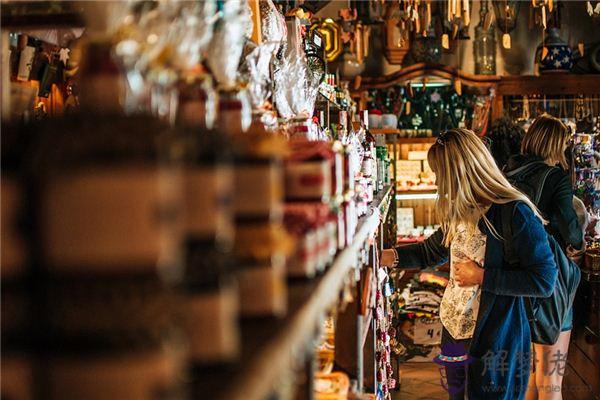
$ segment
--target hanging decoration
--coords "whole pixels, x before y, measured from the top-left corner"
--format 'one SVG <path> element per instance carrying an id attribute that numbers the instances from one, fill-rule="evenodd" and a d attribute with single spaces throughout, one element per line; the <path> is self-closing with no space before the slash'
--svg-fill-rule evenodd
<path id="1" fill-rule="evenodd" d="M 337 22 L 330 18 L 328 18 L 315 23 L 310 27 L 309 32 L 318 31 L 323 40 L 324 44 L 325 57 L 327 62 L 332 62 L 341 54 L 343 49 L 341 35 L 342 37 L 342 28 Z"/>
<path id="2" fill-rule="evenodd" d="M 448 0 L 440 3 L 441 9 L 444 34 L 449 36 L 453 39 L 469 39 L 468 30 L 470 23 L 471 15 L 470 17 L 471 9 L 469 0 Z"/>
<path id="3" fill-rule="evenodd" d="M 595 2 L 595 6 L 594 4 L 593 6 L 591 1 L 587 1 L 586 8 L 588 13 L 595 21 L 600 22 L 600 1 Z"/>
<path id="4" fill-rule="evenodd" d="M 510 32 L 516 27 L 518 14 L 519 12 L 520 1 L 516 0 L 501 0 L 492 2 L 494 7 L 494 12 L 496 19 L 498 29 L 503 33 L 502 40 L 503 47 L 506 49 L 511 49 L 511 39 Z"/>

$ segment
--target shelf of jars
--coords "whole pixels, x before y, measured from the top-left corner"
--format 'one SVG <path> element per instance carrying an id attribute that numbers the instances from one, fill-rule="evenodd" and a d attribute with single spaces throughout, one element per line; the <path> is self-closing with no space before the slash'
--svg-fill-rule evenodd
<path id="1" fill-rule="evenodd" d="M 340 294 L 355 270 L 361 268 L 369 247 L 388 211 L 392 192 L 392 186 L 387 186 L 375 196 L 366 215 L 360 218 L 356 233 L 351 244 L 338 253 L 330 267 L 321 275 L 312 280 L 293 280 L 288 283 L 288 314 L 283 318 L 244 319 L 241 324 L 241 354 L 237 363 L 233 366 L 221 369 L 206 369 L 199 387 L 195 387 L 195 393 L 205 393 L 206 398 L 219 399 L 263 399 L 273 392 L 282 375 L 302 365 L 311 350 L 316 333 L 328 310 L 338 303 Z"/>

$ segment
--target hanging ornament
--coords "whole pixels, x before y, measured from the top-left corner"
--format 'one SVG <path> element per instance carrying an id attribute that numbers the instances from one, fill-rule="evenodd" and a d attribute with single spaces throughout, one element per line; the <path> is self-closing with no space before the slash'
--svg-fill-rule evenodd
<path id="1" fill-rule="evenodd" d="M 491 12 L 487 12 L 485 16 L 483 24 L 483 29 L 488 32 L 491 27 L 493 20 L 493 13 Z"/>
<path id="2" fill-rule="evenodd" d="M 464 0 L 463 2 L 464 22 L 465 26 L 468 26 L 470 23 L 470 7 L 469 2 L 468 0 Z"/>
<path id="3" fill-rule="evenodd" d="M 504 33 L 509 33 L 516 27 L 518 14 L 519 12 L 520 1 L 516 0 L 504 0 L 502 1 L 494 1 L 492 2 L 494 9 L 495 18 L 497 22 L 497 26 L 500 31 Z"/>
<path id="4" fill-rule="evenodd" d="M 547 47 L 545 45 L 542 49 L 541 57 L 540 60 L 545 60 L 547 56 L 549 51 Z"/>
<path id="5" fill-rule="evenodd" d="M 454 26 L 453 24 L 452 37 L 453 40 L 457 38 L 457 36 L 459 29 L 458 25 L 455 24 Z"/>
<path id="6" fill-rule="evenodd" d="M 600 20 L 600 2 L 598 2 L 593 6 L 591 1 L 587 1 L 587 11 L 590 16 L 596 20 Z"/>
<path id="7" fill-rule="evenodd" d="M 450 48 L 449 39 L 449 35 L 447 34 L 443 34 L 441 39 L 442 43 L 442 47 L 445 49 L 449 49 Z"/>
<path id="8" fill-rule="evenodd" d="M 530 113 L 529 98 L 526 96 L 524 96 L 523 99 L 523 110 L 522 119 L 526 121 L 530 119 Z"/>
<path id="9" fill-rule="evenodd" d="M 462 82 L 458 77 L 456 80 L 455 78 L 454 87 L 456 92 L 460 97 L 462 94 Z"/>
<path id="10" fill-rule="evenodd" d="M 67 61 L 68 63 L 69 57 L 70 49 L 66 48 L 61 48 L 59 52 L 59 57 L 60 63 L 61 61 L 66 68 L 67 65 Z"/>
<path id="11" fill-rule="evenodd" d="M 411 113 L 411 102 L 409 101 L 407 102 L 406 103 L 406 115 L 410 115 Z"/>
<path id="12" fill-rule="evenodd" d="M 582 56 L 583 58 L 584 54 L 584 50 L 585 46 L 583 42 L 579 42 L 578 45 L 578 49 L 581 57 Z"/>
<path id="13" fill-rule="evenodd" d="M 431 17 L 431 3 L 429 0 L 426 4 L 426 11 L 425 26 L 429 26 L 431 23 L 432 18 Z"/>
<path id="14" fill-rule="evenodd" d="M 543 6 L 541 8 L 542 21 L 542 25 L 544 29 L 544 31 L 547 27 L 547 21 L 546 8 L 547 7 Z"/>
<path id="15" fill-rule="evenodd" d="M 505 33 L 504 35 L 503 33 L 502 41 L 503 47 L 506 49 L 511 49 L 511 37 L 509 33 Z"/>

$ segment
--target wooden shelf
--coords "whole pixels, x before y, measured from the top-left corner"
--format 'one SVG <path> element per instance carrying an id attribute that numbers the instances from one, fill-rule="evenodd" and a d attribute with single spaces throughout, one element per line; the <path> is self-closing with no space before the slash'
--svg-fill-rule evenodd
<path id="1" fill-rule="evenodd" d="M 437 190 L 433 189 L 429 190 L 398 190 L 396 194 L 396 195 L 413 194 L 436 194 L 437 192 Z"/>
<path id="2" fill-rule="evenodd" d="M 242 349 L 239 361 L 236 365 L 221 369 L 211 368 L 202 371 L 204 379 L 194 383 L 194 392 L 205 394 L 203 398 L 235 400 L 257 400 L 267 398 L 276 386 L 280 376 L 303 360 L 304 356 L 313 350 L 312 343 L 319 324 L 329 308 L 339 300 L 339 294 L 343 287 L 346 278 L 356 264 L 357 255 L 375 234 L 380 224 L 380 208 L 391 197 L 392 187 L 388 186 L 375 197 L 367 215 L 361 218 L 352 245 L 339 252 L 333 264 L 323 275 L 311 280 L 293 281 L 288 283 L 288 314 L 282 319 L 270 318 L 243 320 L 241 324 L 242 342 Z"/>
<path id="3" fill-rule="evenodd" d="M 438 137 L 400 137 L 396 139 L 396 143 L 401 144 L 434 144 Z M 402 135 L 406 132 L 400 129 L 380 128 L 374 128 L 369 130 L 372 134 L 395 135 Z"/>
<path id="4" fill-rule="evenodd" d="M 401 130 L 397 129 L 389 128 L 372 128 L 368 130 L 373 134 L 401 134 Z"/>
<path id="5" fill-rule="evenodd" d="M 467 86 L 486 88 L 493 87 L 501 78 L 500 76 L 476 75 L 467 73 L 452 67 L 437 64 L 417 63 L 401 69 L 398 71 L 389 75 L 374 77 L 363 77 L 359 91 L 370 89 L 381 89 L 400 84 L 413 79 L 429 76 L 433 76 L 450 80 L 458 78 Z"/>
<path id="6" fill-rule="evenodd" d="M 564 73 L 549 73 L 538 76 L 505 76 L 498 82 L 497 93 L 498 96 L 516 95 L 557 95 L 600 94 L 600 75 L 589 74 L 583 75 Z"/>

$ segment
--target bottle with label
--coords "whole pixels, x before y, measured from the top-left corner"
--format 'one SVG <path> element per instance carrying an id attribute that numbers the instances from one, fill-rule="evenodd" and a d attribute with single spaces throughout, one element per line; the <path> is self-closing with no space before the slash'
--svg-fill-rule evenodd
<path id="1" fill-rule="evenodd" d="M 85 95 L 80 112 L 61 119 L 46 121 L 36 128 L 37 138 L 30 155 L 28 170 L 33 171 L 28 182 L 31 203 L 29 213 L 32 217 L 30 243 L 35 273 L 35 328 L 37 349 L 42 365 L 38 389 L 48 399 L 99 399 L 109 393 L 112 398 L 183 398 L 183 348 L 175 321 L 175 299 L 172 288 L 179 284 L 182 273 L 181 232 L 181 170 L 170 158 L 174 154 L 165 135 L 169 128 L 153 118 L 145 115 L 125 116 L 119 103 L 121 78 L 111 60 L 111 44 L 103 42 L 89 44 L 83 70 Z"/>
<path id="2" fill-rule="evenodd" d="M 387 150 L 386 143 L 384 135 L 377 135 L 376 140 L 376 148 L 377 170 L 377 191 L 382 190 L 385 184 L 386 180 L 386 171 L 385 160 L 387 156 Z"/>
<path id="3" fill-rule="evenodd" d="M 369 130 L 368 111 L 364 109 L 363 114 L 362 123 L 365 134 L 364 139 L 362 144 L 363 150 L 362 175 L 370 179 L 371 187 L 376 191 L 377 173 L 376 161 L 375 144 L 375 138 Z"/>

